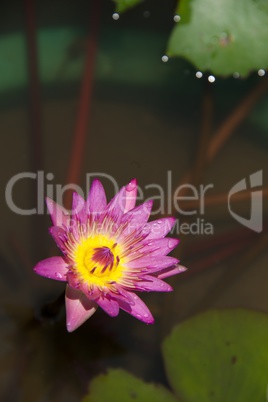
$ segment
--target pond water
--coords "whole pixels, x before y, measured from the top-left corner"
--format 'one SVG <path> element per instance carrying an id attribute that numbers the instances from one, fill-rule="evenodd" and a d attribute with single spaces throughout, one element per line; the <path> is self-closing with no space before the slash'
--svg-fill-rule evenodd
<path id="1" fill-rule="evenodd" d="M 40 0 L 34 6 L 34 18 L 25 18 L 32 2 L 6 2 L 1 12 L 0 51 L 0 81 L 1 183 L 6 195 L 1 199 L 1 264 L 0 279 L 1 299 L 0 396 L 3 401 L 41 402 L 48 401 L 78 401 L 87 393 L 89 380 L 113 367 L 125 369 L 142 379 L 168 385 L 161 355 L 161 344 L 174 325 L 205 309 L 219 307 L 243 307 L 268 311 L 267 285 L 268 281 L 267 262 L 267 191 L 263 191 L 263 208 L 259 203 L 256 218 L 250 224 L 250 184 L 260 190 L 267 188 L 268 125 L 267 108 L 268 95 L 259 96 L 246 111 L 243 103 L 266 78 L 254 72 L 246 79 L 216 77 L 215 82 L 208 82 L 207 73 L 197 79 L 195 67 L 182 59 L 162 59 L 173 23 L 174 1 L 167 1 L 165 7 L 150 0 L 114 20 L 114 4 L 107 0 L 100 2 L 100 9 L 86 1 L 61 1 L 48 3 Z M 111 318 L 100 309 L 84 324 L 72 333 L 68 333 L 65 325 L 64 294 L 65 284 L 37 276 L 32 269 L 39 260 L 60 254 L 48 232 L 50 224 L 44 201 L 46 195 L 60 201 L 65 186 L 71 177 L 85 195 L 92 177 L 100 178 L 110 199 L 114 194 L 114 183 L 120 187 L 136 177 L 140 187 L 139 202 L 154 198 L 153 219 L 175 214 L 179 220 L 172 235 L 182 240 L 172 255 L 178 258 L 189 271 L 167 279 L 175 291 L 168 293 L 139 293 L 155 317 L 154 325 L 146 325 L 122 311 L 117 318 Z M 27 43 L 27 33 L 34 39 L 34 34 L 29 27 L 32 21 L 36 24 L 38 64 L 34 63 L 34 44 Z M 212 140 L 221 130 L 226 134 L 218 151 L 209 158 Z M 230 116 L 235 120 L 239 114 L 236 107 L 241 107 L 241 121 L 229 130 L 231 123 L 224 125 Z M 84 64 L 88 67 L 88 92 L 86 88 Z M 80 148 L 75 146 L 74 135 L 80 136 Z M 81 82 L 84 82 L 85 97 L 81 99 Z M 228 208 L 228 193 L 234 189 Z M 91 56 L 86 60 L 87 45 Z M 81 103 L 87 107 L 83 115 Z"/>

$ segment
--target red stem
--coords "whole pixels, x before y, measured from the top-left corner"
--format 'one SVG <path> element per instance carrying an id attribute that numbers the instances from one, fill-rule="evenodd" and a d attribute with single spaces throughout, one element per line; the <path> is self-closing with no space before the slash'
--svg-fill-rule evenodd
<path id="1" fill-rule="evenodd" d="M 84 73 L 81 85 L 78 110 L 72 147 L 71 146 L 72 152 L 69 165 L 69 170 L 67 176 L 67 184 L 72 183 L 78 183 L 80 178 L 85 148 L 87 127 L 91 105 L 93 88 L 93 83 L 95 62 L 97 51 L 97 40 L 99 28 L 100 16 L 100 1 L 98 0 L 93 1 L 90 25 L 91 29 L 86 46 L 86 57 L 84 69 Z M 71 195 L 69 191 L 66 195 L 66 207 L 70 209 L 71 199 Z"/>
<path id="2" fill-rule="evenodd" d="M 30 95 L 29 104 L 29 122 L 30 126 L 29 133 L 29 137 L 31 153 L 30 156 L 30 168 L 34 173 L 44 168 L 43 159 L 42 119 L 41 96 L 38 62 L 38 56 L 37 33 L 35 14 L 35 0 L 25 0 L 25 20 L 28 72 L 29 91 Z M 41 253 L 43 255 L 45 229 L 43 230 L 44 221 L 44 216 L 36 216 L 32 221 L 32 252 L 34 261 L 38 259 Z M 38 206 L 38 187 L 35 181 L 32 181 L 31 188 L 31 197 L 35 199 L 35 205 Z"/>
<path id="3" fill-rule="evenodd" d="M 41 111 L 41 95 L 38 64 L 38 58 L 36 34 L 35 11 L 35 4 L 34 0 L 25 0 L 26 26 L 27 54 L 28 52 L 28 68 L 30 96 L 30 119 L 31 125 L 30 136 L 30 140 L 32 147 L 32 169 L 35 171 L 43 168 L 42 136 Z"/>

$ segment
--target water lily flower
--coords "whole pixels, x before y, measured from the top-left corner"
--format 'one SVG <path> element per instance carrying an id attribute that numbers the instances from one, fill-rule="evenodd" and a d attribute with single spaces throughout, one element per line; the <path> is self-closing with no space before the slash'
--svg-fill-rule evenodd
<path id="1" fill-rule="evenodd" d="M 68 331 L 72 332 L 92 316 L 99 306 L 112 317 L 117 316 L 120 308 L 147 324 L 154 322 L 154 318 L 145 303 L 136 295 L 136 291 L 153 291 L 168 292 L 173 289 L 163 279 L 184 271 L 184 267 L 180 266 L 177 259 L 166 255 L 177 246 L 179 239 L 165 237 L 175 223 L 175 218 L 169 217 L 148 222 L 152 206 L 152 201 L 148 201 L 136 207 L 137 183 L 136 178 L 121 189 L 108 204 L 102 184 L 96 178 L 93 182 L 86 201 L 74 191 L 72 205 L 72 210 L 70 214 L 62 207 L 50 199 L 46 200 L 53 225 L 50 229 L 51 234 L 63 255 L 48 258 L 40 262 L 34 267 L 34 271 L 38 274 L 55 280 L 67 282 L 65 298 L 66 306 L 66 322 Z"/>

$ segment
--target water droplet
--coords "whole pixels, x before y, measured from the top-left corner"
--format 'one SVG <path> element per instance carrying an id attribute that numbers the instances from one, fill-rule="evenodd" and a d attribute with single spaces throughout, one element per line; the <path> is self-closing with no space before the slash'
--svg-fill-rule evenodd
<path id="1" fill-rule="evenodd" d="M 120 16 L 119 15 L 118 13 L 113 13 L 112 17 L 114 20 L 118 20 Z"/>
<path id="2" fill-rule="evenodd" d="M 202 78 L 203 74 L 201 71 L 197 71 L 196 74 L 197 79 L 198 78 Z"/>
<path id="3" fill-rule="evenodd" d="M 215 81 L 215 76 L 211 75 L 209 75 L 208 80 L 210 83 L 214 83 Z"/>
<path id="4" fill-rule="evenodd" d="M 63 277 L 62 274 L 57 272 L 56 275 L 55 273 L 56 278 L 61 279 Z"/>
<path id="5" fill-rule="evenodd" d="M 163 287 L 164 286 L 164 282 L 161 282 L 160 287 Z"/>
<path id="6" fill-rule="evenodd" d="M 264 76 L 266 72 L 265 71 L 264 69 L 259 69 L 258 72 L 259 77 L 260 76 Z"/>
<path id="7" fill-rule="evenodd" d="M 144 315 L 144 318 L 148 318 L 149 316 L 146 312 Z"/>
<path id="8" fill-rule="evenodd" d="M 181 17 L 177 14 L 175 15 L 174 15 L 173 19 L 175 22 L 179 22 L 181 19 Z"/>
<path id="9" fill-rule="evenodd" d="M 163 222 L 162 220 L 158 220 L 157 223 L 161 225 Z"/>
<path id="10" fill-rule="evenodd" d="M 163 62 L 167 62 L 169 59 L 167 55 L 163 55 L 161 59 Z"/>
<path id="11" fill-rule="evenodd" d="M 140 314 L 136 314 L 137 319 L 138 318 L 141 318 L 141 315 Z"/>
<path id="12" fill-rule="evenodd" d="M 234 78 L 239 78 L 240 76 L 241 75 L 237 72 L 234 72 L 233 75 Z"/>

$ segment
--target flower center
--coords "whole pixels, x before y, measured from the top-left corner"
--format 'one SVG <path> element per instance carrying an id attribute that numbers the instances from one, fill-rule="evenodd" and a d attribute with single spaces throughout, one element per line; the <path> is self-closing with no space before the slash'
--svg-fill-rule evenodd
<path id="1" fill-rule="evenodd" d="M 112 282 L 117 282 L 122 276 L 122 271 L 123 267 L 120 263 L 120 246 L 112 239 L 110 239 L 103 235 L 97 235 L 83 239 L 80 239 L 80 242 L 77 246 L 73 256 L 74 262 L 74 269 L 80 280 L 89 284 L 90 285 L 95 285 L 102 287 Z"/>
<path id="2" fill-rule="evenodd" d="M 100 247 L 94 248 L 92 251 L 90 248 L 85 252 L 84 259 L 84 263 L 85 265 L 91 273 L 97 276 L 101 276 L 105 275 L 105 271 L 107 270 L 112 271 L 114 267 L 114 255 L 112 251 L 111 251 L 109 247 L 103 246 L 105 247 Z"/>

